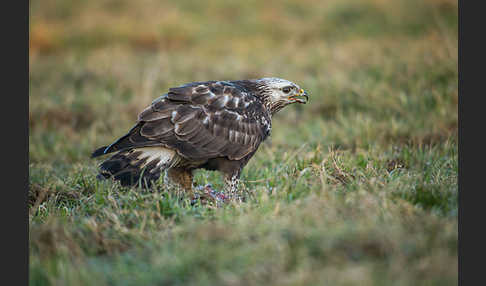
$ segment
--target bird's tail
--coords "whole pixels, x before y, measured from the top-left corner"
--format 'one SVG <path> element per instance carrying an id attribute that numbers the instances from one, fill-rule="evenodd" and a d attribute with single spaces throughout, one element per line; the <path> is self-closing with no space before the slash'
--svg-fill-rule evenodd
<path id="1" fill-rule="evenodd" d="M 119 181 L 122 186 L 132 186 L 140 184 L 143 187 L 150 187 L 152 183 L 160 177 L 161 172 L 171 166 L 177 157 L 174 151 L 160 147 L 143 147 L 120 151 L 99 165 L 100 171 L 97 177 L 99 179 L 105 179 L 112 178 Z"/>

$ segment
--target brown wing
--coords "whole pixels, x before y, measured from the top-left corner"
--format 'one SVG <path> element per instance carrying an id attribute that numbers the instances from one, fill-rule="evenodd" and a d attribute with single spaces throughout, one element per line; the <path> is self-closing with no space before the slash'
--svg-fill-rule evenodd
<path id="1" fill-rule="evenodd" d="M 229 82 L 200 82 L 169 89 L 168 93 L 157 99 L 139 115 L 138 122 L 129 133 L 103 150 L 99 149 L 104 154 L 123 149 L 144 146 L 164 146 L 175 150 L 183 157 L 193 160 L 203 160 L 218 157 L 227 157 L 233 160 L 239 160 L 255 150 L 268 134 L 270 127 L 270 117 L 259 100 L 251 94 L 247 93 L 240 87 Z"/>

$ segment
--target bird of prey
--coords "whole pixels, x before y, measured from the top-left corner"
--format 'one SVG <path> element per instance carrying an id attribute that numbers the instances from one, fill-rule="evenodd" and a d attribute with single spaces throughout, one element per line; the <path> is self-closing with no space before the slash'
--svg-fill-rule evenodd
<path id="1" fill-rule="evenodd" d="M 141 183 L 147 187 L 160 177 L 162 171 L 166 171 L 166 177 L 170 183 L 183 188 L 189 195 L 194 196 L 192 182 L 194 169 L 219 170 L 225 179 L 223 193 L 231 200 L 240 200 L 241 196 L 238 190 L 239 178 L 243 168 L 255 153 L 262 142 L 270 135 L 273 115 L 286 106 L 293 103 L 306 103 L 309 95 L 296 84 L 287 80 L 272 77 L 248 80 L 192 82 L 178 87 L 170 88 L 168 92 L 156 99 L 144 110 L 139 115 L 136 123 L 129 132 L 110 145 L 99 148 L 92 153 L 93 158 L 110 153 L 117 152 L 100 165 L 99 179 L 113 178 L 120 181 L 122 186 L 131 186 Z"/>

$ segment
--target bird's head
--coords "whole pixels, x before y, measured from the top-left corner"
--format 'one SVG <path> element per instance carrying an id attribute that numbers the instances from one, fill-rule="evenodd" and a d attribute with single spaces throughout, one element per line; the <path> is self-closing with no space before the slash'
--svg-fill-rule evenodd
<path id="1" fill-rule="evenodd" d="M 261 93 L 261 96 L 264 100 L 265 105 L 269 108 L 272 114 L 277 112 L 284 107 L 290 104 L 295 103 L 301 103 L 305 104 L 308 100 L 308 94 L 301 88 L 296 84 L 287 80 L 278 78 L 262 78 L 257 80 L 258 85 Z"/>

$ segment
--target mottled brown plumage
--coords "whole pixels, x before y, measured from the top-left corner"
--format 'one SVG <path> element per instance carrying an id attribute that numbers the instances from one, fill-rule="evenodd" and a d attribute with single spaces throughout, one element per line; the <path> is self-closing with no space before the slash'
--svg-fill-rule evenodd
<path id="1" fill-rule="evenodd" d="M 294 83 L 279 78 L 264 78 L 256 80 L 195 82 L 169 89 L 167 93 L 153 101 L 151 105 L 140 113 L 136 125 L 125 135 L 110 145 L 99 148 L 91 156 L 95 157 L 114 152 L 118 152 L 100 165 L 100 178 L 113 178 L 120 181 L 122 185 L 133 185 L 141 182 L 143 186 L 150 186 L 151 182 L 159 178 L 161 171 L 168 170 L 168 178 L 175 183 L 192 193 L 192 185 L 187 182 L 192 180 L 192 171 L 198 168 L 221 171 L 225 176 L 225 190 L 230 192 L 232 197 L 236 196 L 238 182 L 241 171 L 256 151 L 261 143 L 270 135 L 272 115 L 288 104 L 296 102 L 305 103 L 308 95 Z"/>

